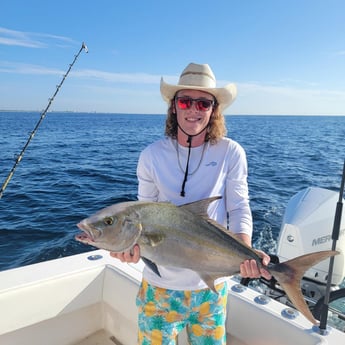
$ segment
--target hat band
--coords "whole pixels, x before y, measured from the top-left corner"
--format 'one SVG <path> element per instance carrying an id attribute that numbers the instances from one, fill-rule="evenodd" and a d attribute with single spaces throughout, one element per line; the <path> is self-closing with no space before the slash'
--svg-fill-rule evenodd
<path id="1" fill-rule="evenodd" d="M 215 83 L 215 80 L 213 76 L 207 73 L 201 72 L 203 73 L 197 72 L 187 71 L 183 73 L 182 73 L 180 77 L 180 79 L 185 76 L 188 75 L 195 75 L 206 76 L 213 80 Z"/>

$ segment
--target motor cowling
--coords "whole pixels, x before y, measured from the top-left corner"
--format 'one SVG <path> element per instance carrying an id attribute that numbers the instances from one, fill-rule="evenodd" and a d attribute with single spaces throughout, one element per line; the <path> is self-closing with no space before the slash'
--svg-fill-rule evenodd
<path id="1" fill-rule="evenodd" d="M 335 211 L 339 197 L 339 193 L 326 189 L 313 187 L 309 187 L 297 193 L 290 199 L 286 208 L 282 223 L 278 240 L 277 252 L 280 262 L 305 254 L 318 251 L 329 250 L 332 248 L 332 233 L 334 222 Z M 345 209 L 343 209 L 342 219 L 337 249 L 341 253 L 335 257 L 332 281 L 332 285 L 338 285 L 343 281 L 345 274 Z M 305 273 L 305 277 L 326 285 L 328 275 L 329 259 L 319 263 Z"/>

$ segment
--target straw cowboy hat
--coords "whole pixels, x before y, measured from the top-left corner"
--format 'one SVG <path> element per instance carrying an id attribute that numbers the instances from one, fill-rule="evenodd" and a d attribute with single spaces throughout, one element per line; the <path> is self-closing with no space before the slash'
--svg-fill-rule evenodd
<path id="1" fill-rule="evenodd" d="M 185 89 L 198 90 L 210 93 L 216 98 L 221 112 L 231 104 L 235 100 L 237 93 L 237 89 L 235 84 L 228 84 L 222 88 L 216 88 L 216 79 L 214 74 L 208 64 L 200 64 L 190 63 L 183 71 L 180 77 L 177 85 L 167 84 L 161 77 L 160 89 L 163 99 L 169 104 L 174 97 L 177 91 Z"/>

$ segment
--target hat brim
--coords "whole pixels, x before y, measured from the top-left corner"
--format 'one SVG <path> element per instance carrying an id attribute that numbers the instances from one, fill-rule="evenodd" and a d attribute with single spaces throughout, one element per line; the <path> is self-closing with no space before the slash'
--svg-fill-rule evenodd
<path id="1" fill-rule="evenodd" d="M 221 113 L 225 109 L 230 106 L 235 99 L 237 95 L 237 88 L 235 84 L 228 84 L 221 88 L 210 88 L 197 86 L 183 85 L 174 85 L 166 83 L 161 77 L 160 88 L 161 94 L 163 99 L 169 104 L 174 97 L 177 91 L 184 90 L 198 90 L 206 92 L 212 94 L 217 100 Z"/>

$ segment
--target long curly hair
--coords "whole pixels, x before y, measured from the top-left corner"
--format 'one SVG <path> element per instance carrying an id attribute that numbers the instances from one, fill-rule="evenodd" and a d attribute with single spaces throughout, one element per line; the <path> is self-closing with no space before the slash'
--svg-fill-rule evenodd
<path id="1" fill-rule="evenodd" d="M 209 141 L 211 144 L 215 144 L 219 140 L 227 134 L 227 131 L 223 114 L 220 112 L 218 103 L 216 103 L 214 107 L 213 112 L 211 116 L 206 133 L 205 141 Z M 177 139 L 178 126 L 177 117 L 174 104 L 175 97 L 170 101 L 170 105 L 168 109 L 165 130 L 165 135 L 174 139 Z"/>

